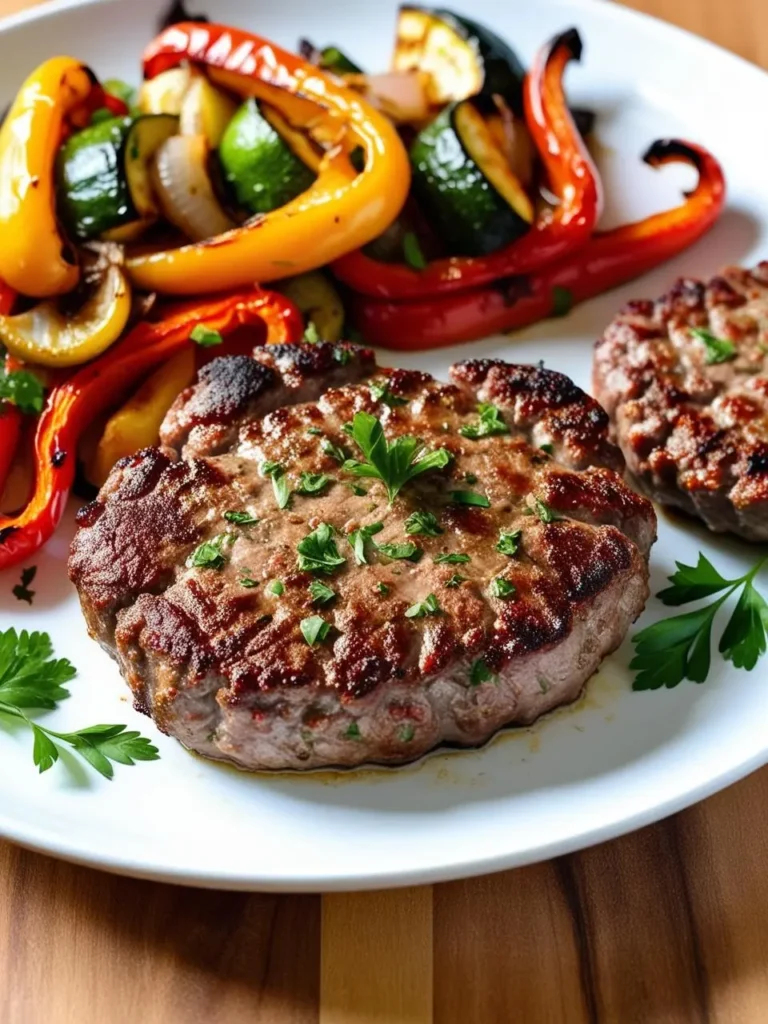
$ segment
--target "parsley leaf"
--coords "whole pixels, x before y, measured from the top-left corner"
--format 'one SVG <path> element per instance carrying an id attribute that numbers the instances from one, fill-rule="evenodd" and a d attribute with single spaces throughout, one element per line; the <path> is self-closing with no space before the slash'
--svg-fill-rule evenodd
<path id="1" fill-rule="evenodd" d="M 477 407 L 479 414 L 479 423 L 462 426 L 458 431 L 462 436 L 472 439 L 477 439 L 490 436 L 508 434 L 509 428 L 503 419 L 500 408 L 490 403 L 480 403 Z"/>
<path id="2" fill-rule="evenodd" d="M 323 642 L 327 637 L 331 628 L 330 624 L 320 617 L 315 615 L 302 619 L 300 623 L 300 628 L 303 636 L 307 644 L 312 648 L 315 644 Z"/>
<path id="3" fill-rule="evenodd" d="M 509 533 L 500 532 L 499 540 L 496 545 L 496 550 L 502 554 L 512 557 L 518 554 L 522 534 L 522 530 L 518 529 Z"/>
<path id="4" fill-rule="evenodd" d="M 766 651 L 766 629 L 768 629 L 768 604 L 762 596 L 754 587 L 752 580 L 747 579 L 737 604 L 720 640 L 719 651 L 727 661 L 731 661 L 736 668 L 743 668 L 751 672 L 758 660 Z"/>
<path id="5" fill-rule="evenodd" d="M 275 499 L 279 509 L 283 510 L 288 507 L 291 497 L 291 489 L 283 466 L 276 462 L 268 461 L 262 464 L 261 469 L 263 475 L 271 478 Z"/>
<path id="6" fill-rule="evenodd" d="M 343 738 L 354 740 L 361 740 L 361 733 L 358 725 L 356 722 L 352 722 L 342 734 Z"/>
<path id="7" fill-rule="evenodd" d="M 322 444 L 321 451 L 341 464 L 347 461 L 348 455 L 344 449 L 334 444 L 330 441 L 326 439 Z"/>
<path id="8" fill-rule="evenodd" d="M 221 548 L 229 539 L 226 534 L 221 534 L 207 541 L 202 542 L 191 554 L 187 560 L 187 568 L 209 568 L 219 570 L 224 567 L 226 560 Z"/>
<path id="9" fill-rule="evenodd" d="M 41 412 L 44 404 L 44 389 L 41 380 L 31 372 L 19 370 L 8 373 L 0 373 L 0 401 L 5 400 L 15 405 L 24 414 L 36 414 Z"/>
<path id="10" fill-rule="evenodd" d="M 391 504 L 404 485 L 416 477 L 430 470 L 446 468 L 451 459 L 450 453 L 444 449 L 428 452 L 417 438 L 406 435 L 398 437 L 391 443 L 386 440 L 381 423 L 374 415 L 359 411 L 353 419 L 351 435 L 367 461 L 347 460 L 343 465 L 344 470 L 357 476 L 381 479 L 384 484 Z"/>
<path id="11" fill-rule="evenodd" d="M 307 427 L 306 433 L 313 436 L 322 436 L 323 432 L 320 428 L 314 427 Z"/>
<path id="12" fill-rule="evenodd" d="M 384 525 L 381 521 L 376 523 L 361 527 L 357 530 L 351 532 L 347 535 L 347 539 L 353 549 L 357 565 L 367 564 L 367 559 L 365 549 L 366 543 L 375 535 L 383 531 Z"/>
<path id="13" fill-rule="evenodd" d="M 708 330 L 703 328 L 690 328 L 690 334 L 704 344 L 706 350 L 705 361 L 706 365 L 712 365 L 724 363 L 732 360 L 738 355 L 736 345 L 731 341 L 717 337 Z"/>
<path id="14" fill-rule="evenodd" d="M 446 553 L 435 556 L 433 560 L 435 564 L 467 564 L 471 559 L 469 555 L 462 553 Z"/>
<path id="15" fill-rule="evenodd" d="M 220 332 L 208 328 L 202 324 L 197 324 L 190 333 L 190 339 L 201 347 L 205 348 L 217 346 L 223 344 L 223 338 Z"/>
<path id="16" fill-rule="evenodd" d="M 316 324 L 310 320 L 307 324 L 303 337 L 303 342 L 310 344 L 318 344 L 321 340 Z"/>
<path id="17" fill-rule="evenodd" d="M 228 510 L 224 512 L 224 518 L 229 522 L 238 525 L 245 526 L 249 526 L 258 524 L 260 520 L 248 512 Z"/>
<path id="18" fill-rule="evenodd" d="M 411 742 L 415 735 L 415 727 L 412 723 L 408 722 L 400 726 L 397 733 L 398 739 L 402 742 Z"/>
<path id="19" fill-rule="evenodd" d="M 390 407 L 394 407 L 403 406 L 408 404 L 407 400 L 394 394 L 384 382 L 371 381 L 369 386 L 370 394 L 374 401 L 382 402 Z"/>
<path id="20" fill-rule="evenodd" d="M 328 484 L 333 482 L 333 478 L 326 474 L 320 473 L 314 474 L 302 471 L 299 483 L 296 488 L 297 493 L 308 495 L 321 492 Z"/>
<path id="21" fill-rule="evenodd" d="M 274 580 L 267 586 L 267 592 L 275 596 L 279 597 L 283 595 L 285 590 L 285 586 L 281 580 Z"/>
<path id="22" fill-rule="evenodd" d="M 430 615 L 435 615 L 440 614 L 442 610 L 436 597 L 433 593 L 430 593 L 424 601 L 416 603 L 406 610 L 405 615 L 408 618 L 421 618 Z"/>
<path id="23" fill-rule="evenodd" d="M 464 582 L 469 578 L 459 573 L 454 573 L 445 583 L 446 587 L 451 588 L 457 588 Z"/>
<path id="24" fill-rule="evenodd" d="M 422 549 L 412 542 L 406 542 L 402 543 L 388 543 L 381 545 L 377 545 L 377 550 L 389 558 L 395 560 L 407 560 L 417 562 L 422 556 Z"/>
<path id="25" fill-rule="evenodd" d="M 542 523 L 549 524 L 558 521 L 562 521 L 563 517 L 550 507 L 542 500 L 534 495 L 533 500 L 533 504 L 524 510 L 524 514 L 532 516 L 536 515 Z"/>
<path id="26" fill-rule="evenodd" d="M 695 567 L 676 562 L 677 571 L 668 578 L 672 586 L 661 591 L 657 596 L 667 606 L 677 606 L 710 596 L 725 589 L 737 581 L 724 579 L 703 554 L 699 553 L 698 563 Z"/>
<path id="27" fill-rule="evenodd" d="M 430 512 L 423 512 L 417 510 L 410 514 L 405 522 L 405 532 L 409 535 L 413 535 L 422 534 L 428 536 L 438 536 L 444 532 L 434 514 Z"/>
<path id="28" fill-rule="evenodd" d="M 318 527 L 299 542 L 297 549 L 299 555 L 298 562 L 299 569 L 317 574 L 330 575 L 337 571 L 339 567 L 345 564 L 345 560 L 339 553 L 333 535 L 333 529 L 329 524 L 321 523 Z"/>
<path id="29" fill-rule="evenodd" d="M 318 580 L 313 580 L 310 585 L 309 590 L 313 603 L 322 605 L 327 604 L 334 600 L 337 596 L 335 591 L 329 586 Z"/>
<path id="30" fill-rule="evenodd" d="M 16 599 L 32 605 L 35 592 L 29 589 L 29 585 L 33 582 L 37 572 L 37 566 L 32 566 L 22 569 L 21 578 L 21 582 L 12 588 L 12 592 Z"/>
<path id="31" fill-rule="evenodd" d="M 471 686 L 478 686 L 484 682 L 493 681 L 497 678 L 487 665 L 483 658 L 473 661 L 470 671 L 469 681 Z"/>
<path id="32" fill-rule="evenodd" d="M 146 761 L 159 759 L 157 748 L 148 740 L 135 731 L 127 731 L 126 725 L 97 725 L 70 732 L 57 732 L 31 720 L 26 712 L 33 709 L 54 709 L 59 701 L 70 695 L 65 686 L 76 674 L 75 668 L 65 659 L 54 660 L 50 638 L 47 634 L 20 632 L 10 629 L 0 634 L 0 713 L 14 718 L 26 724 L 33 736 L 32 759 L 41 772 L 47 771 L 59 760 L 61 744 L 67 745 L 104 777 L 111 779 L 114 773 L 111 761 L 129 766 L 140 760 Z"/>
<path id="33" fill-rule="evenodd" d="M 673 688 L 685 678 L 702 683 L 707 677 L 711 665 L 710 650 L 712 624 L 716 613 L 725 598 L 723 597 L 713 604 L 685 614 L 665 619 L 639 632 L 632 640 L 637 649 L 629 668 L 638 672 L 632 687 L 637 690 L 656 689 L 662 686 Z"/>
<path id="34" fill-rule="evenodd" d="M 472 506 L 482 508 L 490 508 L 490 502 L 487 496 L 471 491 L 462 490 L 460 491 L 451 491 L 450 496 L 452 503 L 465 506 Z"/>
<path id="35" fill-rule="evenodd" d="M 501 577 L 495 577 L 491 583 L 491 592 L 493 596 L 505 600 L 513 597 L 516 593 L 516 587 L 509 581 Z"/>
<path id="36" fill-rule="evenodd" d="M 404 260 L 406 264 L 415 270 L 423 270 L 428 266 L 427 261 L 424 255 L 417 235 L 413 232 L 408 232 L 403 236 L 402 247 Z"/>
<path id="37" fill-rule="evenodd" d="M 259 581 L 252 577 L 249 570 L 243 570 L 239 580 L 241 586 L 247 589 L 251 589 L 256 587 L 259 585 Z"/>

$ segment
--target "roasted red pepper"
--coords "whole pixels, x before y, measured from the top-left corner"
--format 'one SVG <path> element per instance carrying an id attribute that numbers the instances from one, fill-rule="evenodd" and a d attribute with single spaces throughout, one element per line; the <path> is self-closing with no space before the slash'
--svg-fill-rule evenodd
<path id="1" fill-rule="evenodd" d="M 513 274 L 534 272 L 585 244 L 594 230 L 601 207 L 601 188 L 598 174 L 569 112 L 563 86 L 564 71 L 569 61 L 581 59 L 582 43 L 577 30 L 571 29 L 548 42 L 539 52 L 526 78 L 524 90 L 526 122 L 544 166 L 549 186 L 561 201 L 556 210 L 542 215 L 527 234 L 503 249 L 484 257 L 451 257 L 431 261 L 424 270 L 415 270 L 405 265 L 374 260 L 359 249 L 333 263 L 333 269 L 338 278 L 357 292 L 377 297 L 395 299 L 421 299 L 476 287 Z"/>
<path id="2" fill-rule="evenodd" d="M 391 349 L 421 349 L 445 346 L 527 326 L 632 279 L 686 249 L 714 224 L 726 198 L 723 172 L 715 157 L 699 146 L 679 140 L 661 140 L 654 143 L 642 158 L 653 168 L 674 162 L 688 163 L 697 169 L 700 181 L 681 206 L 610 231 L 598 233 L 579 252 L 534 274 L 509 278 L 486 287 L 421 302 L 394 303 L 353 296 L 348 307 L 355 325 L 367 342 Z"/>
<path id="3" fill-rule="evenodd" d="M 85 427 L 101 412 L 113 404 L 148 370 L 190 344 L 190 332 L 196 321 L 224 335 L 241 326 L 263 324 L 266 329 L 263 342 L 297 342 L 303 334 L 303 319 L 293 303 L 278 294 L 257 288 L 204 302 L 180 304 L 157 321 L 142 321 L 116 346 L 103 356 L 82 368 L 67 381 L 52 390 L 38 424 L 35 440 L 36 476 L 34 493 L 27 507 L 16 517 L 0 516 L 0 569 L 16 564 L 29 556 L 50 538 L 60 521 L 75 474 L 77 442 Z"/>

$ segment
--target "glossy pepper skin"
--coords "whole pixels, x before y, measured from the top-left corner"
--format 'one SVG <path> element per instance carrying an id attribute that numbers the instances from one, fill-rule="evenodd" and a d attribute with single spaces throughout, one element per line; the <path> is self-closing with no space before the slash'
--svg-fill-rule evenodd
<path id="1" fill-rule="evenodd" d="M 23 415 L 13 403 L 0 401 L 0 494 L 1 496 L 21 438 Z M 0 280 L 0 315 L 5 315 L 11 313 L 16 297 L 15 292 Z M 6 358 L 5 372 L 11 372 L 13 368 L 12 361 Z"/>
<path id="2" fill-rule="evenodd" d="M 71 57 L 55 57 L 41 64 L 23 83 L 0 128 L 0 165 L 4 169 L 0 181 L 0 277 L 10 287 L 27 296 L 45 298 L 70 292 L 79 282 L 80 270 L 56 223 L 53 166 L 58 147 L 70 127 L 87 124 L 92 112 L 101 106 L 126 108 L 122 102 L 106 95 L 89 69 Z"/>
<path id="3" fill-rule="evenodd" d="M 702 147 L 679 140 L 657 140 L 642 157 L 652 168 L 679 161 L 693 166 L 699 173 L 699 182 L 682 205 L 610 231 L 597 233 L 576 253 L 531 275 L 510 278 L 489 286 L 421 302 L 397 303 L 354 297 L 348 307 L 354 324 L 368 343 L 392 349 L 427 349 L 445 346 L 519 328 L 556 314 L 563 299 L 569 304 L 584 301 L 640 275 L 689 247 L 714 224 L 722 209 L 725 197 L 725 183 L 722 170 L 716 159 Z"/>
<path id="4" fill-rule="evenodd" d="M 145 77 L 150 78 L 185 59 L 206 68 L 212 81 L 241 96 L 265 98 L 295 125 L 315 128 L 340 141 L 322 160 L 316 182 L 294 201 L 243 226 L 209 240 L 166 251 L 129 258 L 127 266 L 134 283 L 144 290 L 175 294 L 229 289 L 255 280 L 266 282 L 314 269 L 373 239 L 395 220 L 406 199 L 411 179 L 408 157 L 393 125 L 359 96 L 332 77 L 256 35 L 214 24 L 180 23 L 165 30 L 148 48 L 144 56 Z M 360 144 L 365 152 L 365 168 L 357 175 L 344 149 Z"/>
<path id="5" fill-rule="evenodd" d="M 525 119 L 546 173 L 549 186 L 561 201 L 555 212 L 542 215 L 526 235 L 502 249 L 483 257 L 450 257 L 432 261 L 421 271 L 403 264 L 387 263 L 373 259 L 360 250 L 350 253 L 334 263 L 333 271 L 342 282 L 359 293 L 396 300 L 419 299 L 467 290 L 514 274 L 534 272 L 586 244 L 595 227 L 602 205 L 602 193 L 599 175 L 569 112 L 563 86 L 563 75 L 568 62 L 581 58 L 582 44 L 578 31 L 572 29 L 553 38 L 540 49 L 526 78 L 524 86 Z"/>
<path id="6" fill-rule="evenodd" d="M 0 516 L 0 569 L 15 565 L 31 555 L 50 538 L 60 521 L 75 474 L 77 442 L 86 426 L 150 369 L 191 345 L 190 331 L 197 321 L 224 335 L 241 326 L 264 324 L 266 342 L 296 342 L 303 335 L 303 321 L 296 307 L 281 295 L 257 288 L 208 301 L 179 304 L 157 321 L 142 321 L 114 348 L 76 373 L 67 381 L 52 390 L 39 420 L 35 439 L 36 475 L 34 493 L 26 508 L 17 517 Z"/>

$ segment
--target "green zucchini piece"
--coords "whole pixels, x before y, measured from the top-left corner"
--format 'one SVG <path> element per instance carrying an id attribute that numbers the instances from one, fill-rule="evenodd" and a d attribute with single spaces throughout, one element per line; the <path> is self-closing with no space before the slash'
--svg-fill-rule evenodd
<path id="1" fill-rule="evenodd" d="M 410 154 L 413 174 L 413 188 L 417 199 L 452 253 L 459 255 L 486 255 L 509 244 L 529 231 L 534 215 L 532 203 L 499 147 L 487 122 L 472 101 L 465 101 L 445 108 L 432 123 L 420 132 L 412 145 Z"/>
<path id="2" fill-rule="evenodd" d="M 428 73 L 430 79 L 428 89 L 430 101 L 439 106 L 478 95 L 490 96 L 496 93 L 502 95 L 515 113 L 522 113 L 522 88 L 526 69 L 511 47 L 490 30 L 469 19 L 446 10 L 402 5 L 399 11 L 393 67 L 395 71 L 421 70 Z"/>
<path id="3" fill-rule="evenodd" d="M 267 213 L 286 204 L 308 189 L 314 180 L 320 158 L 308 138 L 292 128 L 278 112 L 250 98 L 238 109 L 221 138 L 218 154 L 225 181 L 235 201 L 252 214 Z"/>
<path id="4" fill-rule="evenodd" d="M 299 42 L 299 53 L 308 62 L 320 68 L 341 76 L 347 74 L 363 74 L 362 68 L 349 59 L 338 47 L 330 45 L 320 49 L 308 40 L 302 38 Z"/>
<path id="5" fill-rule="evenodd" d="M 67 139 L 57 154 L 55 171 L 58 213 L 70 237 L 83 240 L 92 239 L 134 222 L 149 219 L 157 215 L 149 179 L 148 162 L 161 142 L 176 131 L 179 119 L 163 115 L 154 116 L 111 118 L 91 125 Z"/>
<path id="6" fill-rule="evenodd" d="M 276 289 L 293 301 L 304 316 L 306 325 L 313 322 L 321 339 L 328 342 L 338 342 L 342 336 L 344 321 L 344 308 L 340 295 L 327 275 L 319 271 L 313 271 L 296 277 L 283 280 L 275 285 Z"/>

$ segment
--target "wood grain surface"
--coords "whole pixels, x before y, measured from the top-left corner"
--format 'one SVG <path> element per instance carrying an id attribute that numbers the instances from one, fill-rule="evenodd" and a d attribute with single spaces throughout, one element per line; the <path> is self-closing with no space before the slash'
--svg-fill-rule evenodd
<path id="1" fill-rule="evenodd" d="M 199 891 L 122 879 L 61 863 L 0 843 L 0 1024 L 311 1024 L 716 1024 L 766 1024 L 768 1018 L 768 768 L 690 810 L 630 836 L 550 863 L 479 879 L 397 892 L 321 897 L 245 895 Z M 768 67 L 768 0 L 627 0 L 628 5 L 675 22 Z M 31 5 L 29 0 L 0 0 L 0 14 Z"/>

